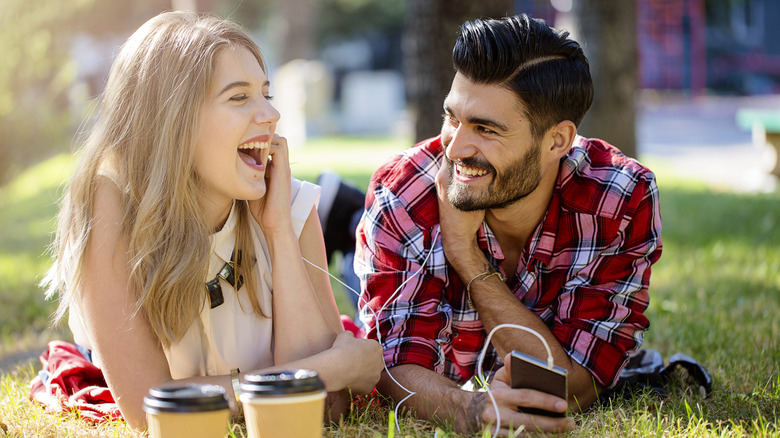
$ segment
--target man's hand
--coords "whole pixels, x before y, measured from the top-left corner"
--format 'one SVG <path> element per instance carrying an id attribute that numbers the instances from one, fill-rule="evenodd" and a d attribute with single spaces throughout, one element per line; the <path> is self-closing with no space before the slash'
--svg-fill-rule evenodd
<path id="1" fill-rule="evenodd" d="M 509 375 L 508 370 L 504 367 L 498 370 L 490 387 L 500 415 L 499 435 L 509 435 L 510 428 L 515 431 L 522 426 L 524 431 L 531 432 L 558 433 L 567 432 L 573 430 L 575 426 L 574 419 L 567 417 L 561 418 L 527 414 L 520 411 L 524 408 L 536 408 L 554 412 L 565 412 L 568 406 L 566 401 L 558 397 L 531 389 L 518 388 L 514 389 L 509 386 Z M 468 414 L 472 415 L 476 413 L 481 424 L 493 424 L 494 431 L 498 415 L 489 397 L 484 393 L 476 393 L 472 400 L 473 408 L 470 404 Z M 505 363 L 509 363 L 509 355 L 506 356 Z"/>
<path id="2" fill-rule="evenodd" d="M 436 177 L 436 186 L 438 198 L 440 224 L 443 248 L 448 261 L 465 282 L 483 270 L 486 260 L 478 246 L 476 234 L 485 217 L 485 211 L 481 210 L 469 212 L 460 211 L 452 205 L 447 196 L 447 191 L 451 173 L 449 160 L 443 156 L 442 165 Z M 476 272 L 470 272 L 476 269 Z"/>
<path id="3" fill-rule="evenodd" d="M 395 380 L 391 379 L 387 372 L 383 373 L 377 388 L 380 393 L 391 398 L 397 402 L 404 400 L 403 407 L 409 409 L 418 417 L 427 420 L 451 425 L 460 433 L 473 434 L 481 430 L 485 424 L 491 424 L 495 430 L 496 419 L 497 415 L 492 403 L 486 392 L 472 392 L 462 389 L 457 383 L 434 371 L 417 365 L 405 364 L 390 368 L 389 371 Z M 498 405 L 501 422 L 498 429 L 500 435 L 508 436 L 510 424 L 515 432 L 521 426 L 527 431 L 540 431 L 548 433 L 559 433 L 572 430 L 575 425 L 573 419 L 531 415 L 518 412 L 518 407 L 539 408 L 556 412 L 566 412 L 567 403 L 563 399 L 537 391 L 528 389 L 511 389 L 508 383 L 508 372 L 503 368 L 498 370 L 490 389 Z M 397 382 L 416 393 L 407 399 L 409 393 L 400 387 Z"/>

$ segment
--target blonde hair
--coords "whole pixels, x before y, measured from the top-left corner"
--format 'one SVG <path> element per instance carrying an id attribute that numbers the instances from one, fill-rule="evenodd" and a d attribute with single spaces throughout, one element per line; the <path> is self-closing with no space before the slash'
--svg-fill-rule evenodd
<path id="1" fill-rule="evenodd" d="M 82 146 L 78 165 L 61 203 L 56 236 L 51 248 L 55 262 L 42 283 L 49 298 L 59 291 L 60 299 L 54 322 L 63 317 L 71 301 L 78 298 L 85 252 L 90 235 L 94 195 L 101 166 L 108 166 L 118 177 L 123 214 L 121 228 L 129 243 L 130 292 L 136 294 L 136 310 L 144 314 L 162 345 L 169 346 L 182 338 L 207 302 L 205 285 L 210 253 L 209 233 L 202 214 L 199 181 L 193 165 L 199 111 L 214 77 L 218 55 L 228 47 L 242 47 L 250 50 L 265 71 L 266 66 L 258 47 L 238 25 L 228 21 L 189 12 L 165 12 L 149 20 L 128 39 L 112 66 L 101 100 L 97 122 Z M 256 294 L 249 209 L 246 201 L 237 201 L 236 248 L 244 263 L 237 267 L 236 279 L 242 276 L 254 313 L 265 316 Z"/>

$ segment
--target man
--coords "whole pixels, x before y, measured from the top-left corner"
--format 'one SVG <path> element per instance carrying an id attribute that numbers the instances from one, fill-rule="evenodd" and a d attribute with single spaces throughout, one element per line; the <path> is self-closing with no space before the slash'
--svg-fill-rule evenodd
<path id="1" fill-rule="evenodd" d="M 474 431 L 496 419 L 496 412 L 484 392 L 465 391 L 460 385 L 472 377 L 488 332 L 505 322 L 536 330 L 550 346 L 555 364 L 568 370 L 568 400 L 529 389 L 510 389 L 507 370 L 499 369 L 490 387 L 500 410 L 501 432 L 506 434 L 510 427 L 553 432 L 572 430 L 573 418 L 527 414 L 534 407 L 557 413 L 585 409 L 595 401 L 602 389 L 614 384 L 630 353 L 638 349 L 649 323 L 643 313 L 647 307 L 650 266 L 661 256 L 659 193 L 653 173 L 602 140 L 578 137 L 576 129 L 592 102 L 593 91 L 588 62 L 578 44 L 540 21 L 522 15 L 501 19 L 465 23 L 452 53 L 456 74 L 445 103 L 442 133 L 391 159 L 373 175 L 366 198 L 366 212 L 357 230 L 356 269 L 362 280 L 361 312 L 370 337 L 379 337 L 391 376 L 384 375 L 377 388 L 398 402 L 409 394 L 399 383 L 415 394 L 402 403 L 423 418 L 451 423 L 462 432 Z M 493 335 L 484 368 L 499 368 L 513 349 L 544 359 L 549 357 L 540 339 L 523 330 L 501 329 Z"/>

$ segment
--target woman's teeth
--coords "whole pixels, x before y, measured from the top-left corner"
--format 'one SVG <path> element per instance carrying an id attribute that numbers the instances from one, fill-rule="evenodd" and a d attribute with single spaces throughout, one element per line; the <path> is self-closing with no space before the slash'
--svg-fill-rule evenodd
<path id="1" fill-rule="evenodd" d="M 263 142 L 255 141 L 245 143 L 239 146 L 238 152 L 241 159 L 249 164 L 256 165 L 262 165 L 263 161 L 264 150 L 268 150 L 270 146 L 270 142 Z"/>
<path id="2" fill-rule="evenodd" d="M 268 149 L 269 147 L 269 143 L 267 142 L 248 142 L 250 143 L 246 143 L 239 146 L 239 149 Z"/>

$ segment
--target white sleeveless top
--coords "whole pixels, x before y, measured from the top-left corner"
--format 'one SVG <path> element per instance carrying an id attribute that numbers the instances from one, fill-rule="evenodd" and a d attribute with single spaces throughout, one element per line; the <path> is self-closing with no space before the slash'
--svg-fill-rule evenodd
<path id="1" fill-rule="evenodd" d="M 234 367 L 247 371 L 273 365 L 272 286 L 270 255 L 265 238 L 260 227 L 254 219 L 250 220 L 257 261 L 256 268 L 256 289 L 261 307 L 267 317 L 263 317 L 254 313 L 244 286 L 237 294 L 230 284 L 219 278 L 225 302 L 212 310 L 209 304 L 204 282 L 212 280 L 230 259 L 235 243 L 236 210 L 235 203 L 223 228 L 210 236 L 212 251 L 210 256 L 208 276 L 204 281 L 203 295 L 204 299 L 204 311 L 180 341 L 164 349 L 172 378 L 177 379 L 199 376 L 228 374 Z M 291 182 L 292 222 L 295 233 L 299 237 L 312 208 L 319 202 L 320 188 L 313 184 L 293 178 Z M 87 335 L 79 303 L 72 301 L 69 307 L 69 326 L 74 336 L 75 343 L 92 350 L 92 344 Z M 92 352 L 95 363 L 100 366 L 99 352 Z"/>

